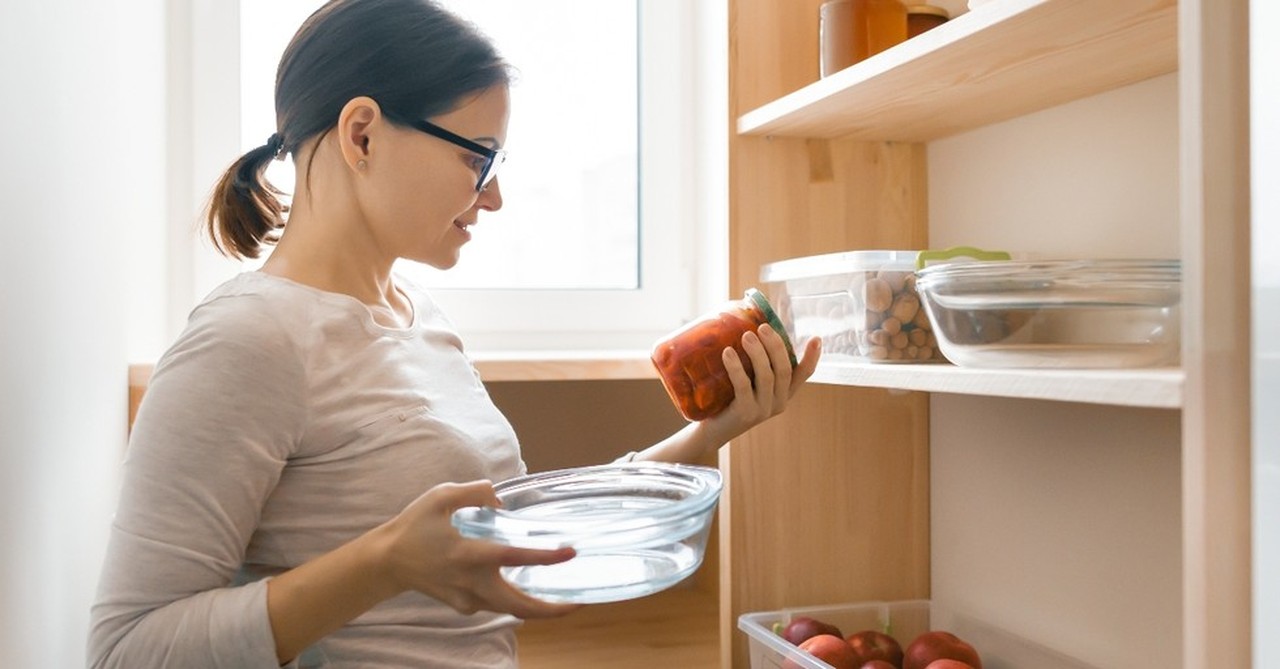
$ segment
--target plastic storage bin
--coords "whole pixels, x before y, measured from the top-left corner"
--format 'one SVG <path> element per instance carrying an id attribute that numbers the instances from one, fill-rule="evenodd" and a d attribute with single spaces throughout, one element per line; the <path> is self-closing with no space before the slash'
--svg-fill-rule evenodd
<path id="1" fill-rule="evenodd" d="M 885 601 L 833 606 L 798 608 L 746 614 L 739 617 L 738 626 L 749 638 L 750 669 L 831 669 L 830 665 L 817 659 L 784 640 L 772 630 L 775 623 L 786 624 L 795 616 L 809 616 L 837 626 L 846 636 L 868 629 L 886 632 L 900 643 L 904 650 L 918 634 L 933 629 L 950 631 L 975 647 L 981 657 L 984 669 L 1098 669 L 1091 665 L 978 620 L 946 609 L 928 600 Z"/>
<path id="2" fill-rule="evenodd" d="M 822 338 L 824 359 L 831 360 L 841 357 L 873 362 L 940 362 L 944 359 L 938 350 L 936 338 L 915 288 L 915 273 L 918 251 L 879 250 L 842 252 L 780 261 L 762 267 L 760 278 L 792 341 L 799 346 L 814 335 Z"/>

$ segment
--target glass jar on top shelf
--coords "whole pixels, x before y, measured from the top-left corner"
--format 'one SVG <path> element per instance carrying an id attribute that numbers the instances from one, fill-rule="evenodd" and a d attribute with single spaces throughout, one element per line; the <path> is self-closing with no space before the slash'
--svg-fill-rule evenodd
<path id="1" fill-rule="evenodd" d="M 908 6 L 908 39 L 919 35 L 941 25 L 950 19 L 950 13 L 943 8 L 925 4 Z"/>
<path id="2" fill-rule="evenodd" d="M 907 9 L 905 4 L 898 0 L 833 0 L 820 5 L 820 74 L 824 77 L 883 51 L 907 39 Z"/>

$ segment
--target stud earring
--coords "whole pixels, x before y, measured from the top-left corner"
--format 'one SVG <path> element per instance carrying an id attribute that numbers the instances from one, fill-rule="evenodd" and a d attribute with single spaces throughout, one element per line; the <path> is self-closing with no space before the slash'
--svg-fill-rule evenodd
<path id="1" fill-rule="evenodd" d="M 367 168 L 367 162 L 363 159 L 357 160 L 356 166 L 358 170 L 363 170 Z"/>

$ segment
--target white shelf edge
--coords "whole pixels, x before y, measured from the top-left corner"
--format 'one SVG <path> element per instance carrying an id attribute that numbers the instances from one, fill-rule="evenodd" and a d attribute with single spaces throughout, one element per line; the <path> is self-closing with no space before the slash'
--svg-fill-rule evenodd
<path id="1" fill-rule="evenodd" d="M 964 368 L 946 364 L 912 364 L 906 365 L 848 362 L 822 362 L 809 382 L 833 385 L 872 387 L 901 390 L 1049 400 L 1150 408 L 1179 409 L 1182 405 L 1184 372 L 1178 368 L 1128 369 L 984 369 Z"/>
<path id="2" fill-rule="evenodd" d="M 984 6 L 981 12 L 968 11 L 927 32 L 859 62 L 742 114 L 737 121 L 737 132 L 742 135 L 768 134 L 762 130 L 778 119 L 807 108 L 842 92 L 891 73 L 897 68 L 916 61 L 952 44 L 959 43 L 986 29 L 1052 0 L 1006 0 Z"/>
<path id="3" fill-rule="evenodd" d="M 974 58 L 971 52 L 997 41 L 1042 38 L 1051 42 L 1063 37 L 1040 27 L 1041 34 L 1020 26 L 1033 17 L 1041 26 L 1053 24 L 1048 13 L 1070 8 L 1077 14 L 1099 10 L 1104 17 L 1117 17 L 1121 28 L 1132 29 L 1124 22 L 1133 11 L 1162 10 L 1162 17 L 1147 20 L 1146 27 L 1158 21 L 1176 26 L 1176 2 L 1166 0 L 1154 8 L 1137 0 L 1001 0 L 963 14 L 935 28 L 833 74 L 742 113 L 736 120 L 737 135 L 744 135 L 902 141 L 930 141 L 1176 70 L 1176 49 L 1170 49 L 1172 63 L 1159 59 L 1117 73 L 1109 71 L 1086 75 L 1080 73 L 1095 70 L 1096 62 L 1042 91 L 1034 105 L 1021 96 L 991 108 L 989 88 L 959 100 L 948 97 L 953 84 L 969 85 L 975 78 L 1000 77 L 1042 59 L 1070 54 L 1087 54 L 1092 51 L 1073 46 L 1056 55 L 1037 49 L 1012 63 Z M 902 88 L 903 77 L 918 95 L 909 99 L 895 98 L 893 91 Z M 852 107 L 880 108 L 875 114 L 847 116 L 840 110 Z M 885 125 L 884 114 L 906 112 L 908 119 Z M 944 63 L 957 57 L 970 66 L 952 70 Z M 957 118 L 937 120 L 938 113 L 948 109 L 958 112 Z M 1176 40 L 1176 27 L 1169 27 L 1161 33 Z M 1022 91 L 1016 76 L 1005 85 Z M 1079 59 L 1068 55 L 1064 68 Z M 929 101 L 922 112 L 920 96 Z M 816 131 L 815 122 L 828 128 Z M 816 113 L 818 120 L 803 117 Z M 1157 53 L 1145 53 L 1148 61 Z M 966 108 L 961 114 L 956 105 Z"/>

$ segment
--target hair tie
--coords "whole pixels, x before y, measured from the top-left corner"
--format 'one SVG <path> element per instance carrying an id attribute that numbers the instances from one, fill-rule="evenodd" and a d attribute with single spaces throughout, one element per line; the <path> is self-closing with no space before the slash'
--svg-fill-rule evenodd
<path id="1" fill-rule="evenodd" d="M 266 143 L 266 147 L 270 152 L 274 159 L 280 159 L 283 153 L 284 145 L 284 138 L 278 133 L 273 133 L 268 139 Z"/>

